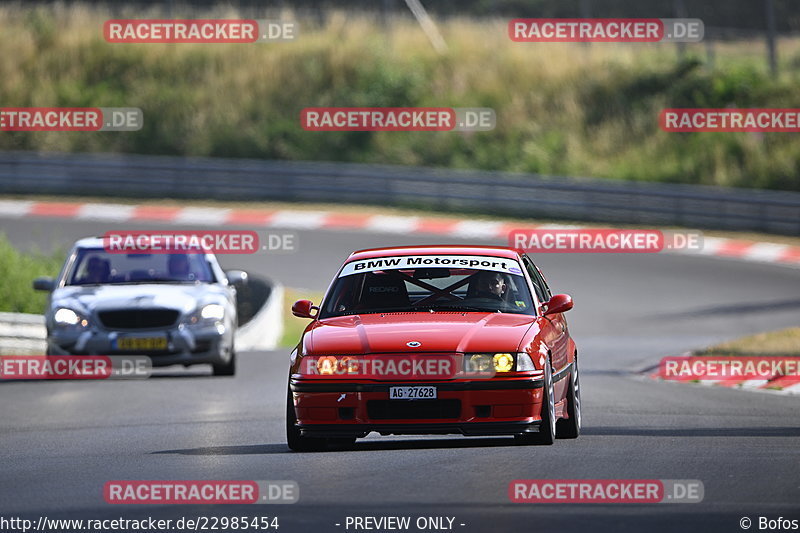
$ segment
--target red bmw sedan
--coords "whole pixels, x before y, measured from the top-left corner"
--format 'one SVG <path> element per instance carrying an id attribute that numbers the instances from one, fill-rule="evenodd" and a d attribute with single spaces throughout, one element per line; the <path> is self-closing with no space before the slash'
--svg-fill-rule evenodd
<path id="1" fill-rule="evenodd" d="M 564 313 L 573 307 L 572 298 L 565 294 L 552 295 L 543 275 L 526 254 L 512 248 L 480 246 L 421 246 L 373 249 L 354 252 L 343 264 L 319 306 L 302 299 L 291 308 L 295 316 L 312 319 L 291 355 L 286 418 L 287 442 L 292 451 L 324 450 L 329 444 L 348 445 L 374 431 L 380 434 L 459 434 L 469 436 L 513 435 L 521 444 L 552 444 L 555 438 L 577 438 L 581 427 L 580 386 L 576 345 L 570 336 Z"/>

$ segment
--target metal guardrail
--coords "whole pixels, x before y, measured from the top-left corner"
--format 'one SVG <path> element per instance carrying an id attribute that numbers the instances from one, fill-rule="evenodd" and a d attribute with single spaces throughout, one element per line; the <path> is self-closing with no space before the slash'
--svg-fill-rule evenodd
<path id="1" fill-rule="evenodd" d="M 43 315 L 0 312 L 0 354 L 11 354 L 44 353 L 46 345 L 45 339 L 46 333 Z"/>
<path id="2" fill-rule="evenodd" d="M 105 154 L 45 154 L 25 152 L 0 153 L 0 193 L 160 198 L 362 203 L 412 207 L 427 207 L 444 211 L 467 211 L 528 217 L 660 225 L 791 234 L 800 234 L 800 193 L 566 177 L 548 177 L 527 174 L 354 164 Z"/>

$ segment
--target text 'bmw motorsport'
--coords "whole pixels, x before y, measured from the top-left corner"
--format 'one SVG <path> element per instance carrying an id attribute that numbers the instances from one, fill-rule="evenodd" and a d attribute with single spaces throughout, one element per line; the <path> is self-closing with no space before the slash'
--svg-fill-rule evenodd
<path id="1" fill-rule="evenodd" d="M 433 255 L 429 256 L 403 256 L 368 259 L 346 263 L 339 277 L 346 276 L 362 272 L 372 272 L 380 270 L 428 267 L 446 267 L 479 269 L 521 275 L 521 270 L 516 266 L 516 262 L 509 259 L 485 256 L 457 255 Z"/>

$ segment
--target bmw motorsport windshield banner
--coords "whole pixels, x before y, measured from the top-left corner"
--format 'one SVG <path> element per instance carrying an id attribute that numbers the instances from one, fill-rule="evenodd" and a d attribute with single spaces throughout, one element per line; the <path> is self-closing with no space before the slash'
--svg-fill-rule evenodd
<path id="1" fill-rule="evenodd" d="M 465 255 L 416 255 L 412 256 L 406 256 L 366 259 L 347 263 L 342 270 L 339 277 L 366 272 L 371 272 L 383 270 L 427 268 L 463 268 L 495 271 L 522 276 L 522 272 L 517 262 L 511 259 L 485 256 Z"/>

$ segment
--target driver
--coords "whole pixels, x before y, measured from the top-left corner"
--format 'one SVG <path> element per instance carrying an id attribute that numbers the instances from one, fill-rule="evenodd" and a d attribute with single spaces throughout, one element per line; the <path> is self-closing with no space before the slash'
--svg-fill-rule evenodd
<path id="1" fill-rule="evenodd" d="M 500 300 L 504 300 L 508 286 L 504 274 L 497 272 L 484 271 L 480 275 L 478 285 L 478 297 L 491 298 Z"/>
<path id="2" fill-rule="evenodd" d="M 170 277 L 182 280 L 189 279 L 190 267 L 188 256 L 185 254 L 171 254 L 168 260 L 168 269 Z"/>
<path id="3" fill-rule="evenodd" d="M 84 283 L 94 284 L 105 283 L 109 281 L 109 262 L 97 256 L 91 256 L 87 262 L 86 270 L 87 274 L 82 281 Z"/>

